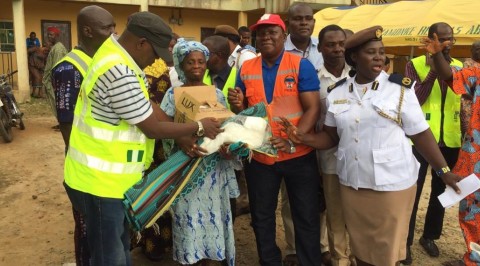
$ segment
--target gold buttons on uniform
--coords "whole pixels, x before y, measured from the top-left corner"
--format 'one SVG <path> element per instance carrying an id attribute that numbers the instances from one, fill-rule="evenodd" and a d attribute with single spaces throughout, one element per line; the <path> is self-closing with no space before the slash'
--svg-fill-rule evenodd
<path id="1" fill-rule="evenodd" d="M 355 138 L 355 142 L 357 142 L 358 144 L 359 140 L 358 138 L 357 138 Z"/>
<path id="2" fill-rule="evenodd" d="M 356 118 L 355 121 L 357 123 L 359 123 L 359 118 Z"/>

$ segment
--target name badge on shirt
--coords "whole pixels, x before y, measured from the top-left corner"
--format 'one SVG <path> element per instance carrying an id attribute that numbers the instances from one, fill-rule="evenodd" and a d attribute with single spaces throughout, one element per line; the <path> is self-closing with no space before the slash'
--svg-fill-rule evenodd
<path id="1" fill-rule="evenodd" d="M 339 100 L 334 100 L 333 104 L 347 104 L 348 102 L 348 100 L 346 99 L 341 99 Z"/>

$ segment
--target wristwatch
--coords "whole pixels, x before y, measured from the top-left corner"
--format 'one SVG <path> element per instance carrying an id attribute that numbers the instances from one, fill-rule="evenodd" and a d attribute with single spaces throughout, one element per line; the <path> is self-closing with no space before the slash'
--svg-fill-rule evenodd
<path id="1" fill-rule="evenodd" d="M 293 142 L 289 139 L 286 140 L 289 142 L 290 148 L 290 154 L 294 153 L 296 152 L 296 148 Z"/>
<path id="2" fill-rule="evenodd" d="M 438 174 L 436 175 L 440 177 L 444 174 L 448 172 L 450 172 L 450 168 L 447 166 L 444 167 L 440 169 L 435 171 L 435 173 Z"/>
<path id="3" fill-rule="evenodd" d="M 196 133 L 196 136 L 201 137 L 205 136 L 204 135 L 204 129 L 203 125 L 201 121 L 197 121 L 198 127 L 198 129 Z"/>

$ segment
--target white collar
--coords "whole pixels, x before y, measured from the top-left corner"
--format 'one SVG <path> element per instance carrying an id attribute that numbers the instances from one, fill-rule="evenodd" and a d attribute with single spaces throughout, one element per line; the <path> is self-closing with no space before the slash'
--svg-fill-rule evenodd
<path id="1" fill-rule="evenodd" d="M 285 50 L 288 51 L 295 50 L 300 52 L 304 52 L 295 46 L 291 40 L 291 35 L 289 34 L 285 42 Z M 313 37 L 310 37 L 310 41 L 309 48 L 306 49 L 317 49 L 318 41 L 318 39 Z"/>
<path id="2" fill-rule="evenodd" d="M 322 64 L 318 72 L 318 76 L 321 77 L 330 78 L 334 80 L 343 78 L 348 76 L 348 72 L 350 71 L 351 67 L 346 63 L 345 63 L 341 76 L 338 78 L 336 77 L 325 68 L 324 64 Z"/>

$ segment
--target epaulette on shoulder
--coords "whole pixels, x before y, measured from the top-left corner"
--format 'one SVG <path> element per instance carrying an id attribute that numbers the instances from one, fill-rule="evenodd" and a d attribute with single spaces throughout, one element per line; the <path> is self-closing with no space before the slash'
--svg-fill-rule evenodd
<path id="1" fill-rule="evenodd" d="M 400 85 L 406 88 L 411 88 L 411 87 L 413 84 L 412 80 L 410 78 L 406 77 L 401 74 L 397 73 L 393 73 L 389 76 L 388 80 L 393 83 Z"/>
<path id="2" fill-rule="evenodd" d="M 332 90 L 346 82 L 347 78 L 348 77 L 346 77 L 331 85 L 327 88 L 327 93 L 330 93 Z"/>

